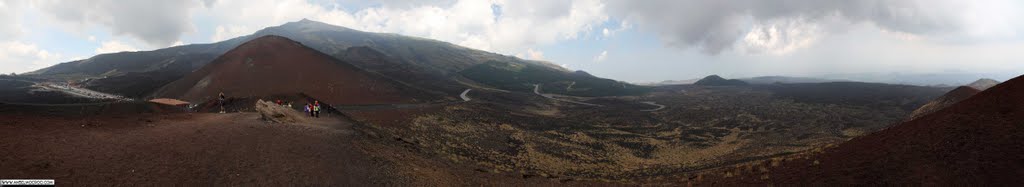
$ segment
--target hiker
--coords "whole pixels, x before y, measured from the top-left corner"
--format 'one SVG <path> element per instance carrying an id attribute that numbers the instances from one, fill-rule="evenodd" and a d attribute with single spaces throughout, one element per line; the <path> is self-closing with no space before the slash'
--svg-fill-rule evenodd
<path id="1" fill-rule="evenodd" d="M 280 106 L 283 106 L 283 104 L 282 100 L 278 99 L 277 101 L 276 99 L 276 104 Z"/>
<path id="2" fill-rule="evenodd" d="M 314 117 L 319 118 L 319 115 L 321 107 L 318 101 L 315 101 L 313 107 L 313 109 Z"/>
<path id="3" fill-rule="evenodd" d="M 313 117 L 313 111 L 312 104 L 307 103 L 305 106 L 305 110 L 304 111 L 311 117 Z"/>
<path id="4" fill-rule="evenodd" d="M 218 102 L 220 106 L 220 113 L 225 113 L 225 108 L 224 106 L 226 101 L 226 97 L 224 93 L 222 92 L 220 92 Z"/>

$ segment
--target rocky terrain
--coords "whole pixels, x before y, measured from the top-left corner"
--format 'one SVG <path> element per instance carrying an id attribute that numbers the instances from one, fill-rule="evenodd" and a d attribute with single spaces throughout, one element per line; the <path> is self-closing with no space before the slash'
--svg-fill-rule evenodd
<path id="1" fill-rule="evenodd" d="M 1024 141 L 1021 124 L 1024 120 L 1024 100 L 1016 99 L 1024 95 L 1024 78 L 1018 77 L 979 93 L 974 96 L 928 115 L 893 126 L 887 129 L 835 145 L 818 148 L 795 155 L 751 162 L 692 175 L 684 180 L 689 180 L 693 183 L 716 185 L 727 185 L 802 184 L 806 185 L 855 184 L 878 186 L 920 185 L 981 186 L 1015 184 L 1023 183 L 1020 168 L 1024 168 L 1024 163 L 1018 158 L 1024 149 L 1019 149 Z"/>

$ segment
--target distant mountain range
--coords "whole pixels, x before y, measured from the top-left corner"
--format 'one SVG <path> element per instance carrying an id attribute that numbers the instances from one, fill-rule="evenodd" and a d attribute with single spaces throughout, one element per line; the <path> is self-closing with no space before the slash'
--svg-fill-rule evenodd
<path id="1" fill-rule="evenodd" d="M 910 85 L 922 86 L 945 87 L 956 87 L 956 85 L 967 85 L 970 81 L 984 79 L 990 81 L 986 83 L 991 85 L 991 81 L 999 82 L 995 79 L 1006 79 L 1012 77 L 1013 73 L 1001 74 L 980 74 L 958 73 L 950 73 L 946 74 L 843 74 L 827 75 L 820 77 L 769 76 L 762 76 L 737 79 L 752 84 L 770 84 L 781 83 L 785 84 L 804 83 L 848 82 L 861 82 Z M 641 85 L 657 86 L 664 85 L 675 85 L 692 84 L 701 79 L 688 79 L 686 80 L 668 80 L 657 82 L 647 82 L 635 83 Z"/>

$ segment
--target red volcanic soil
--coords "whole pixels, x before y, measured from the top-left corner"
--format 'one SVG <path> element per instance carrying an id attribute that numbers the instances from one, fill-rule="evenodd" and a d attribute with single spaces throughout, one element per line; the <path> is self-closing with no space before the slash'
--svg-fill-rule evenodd
<path id="1" fill-rule="evenodd" d="M 793 161 L 784 162 L 780 166 L 771 168 L 766 175 L 758 173 L 711 180 L 703 184 L 730 185 L 749 185 L 767 183 L 786 185 L 800 184 L 810 186 L 821 186 L 834 184 L 877 186 L 996 186 L 1024 184 L 1024 75 L 998 85 L 940 111 L 863 137 L 853 139 L 834 148 Z"/>
<path id="2" fill-rule="evenodd" d="M 385 184 L 403 181 L 388 172 L 387 165 L 372 161 L 372 157 L 353 149 L 358 149 L 346 135 L 352 132 L 327 126 L 266 124 L 258 120 L 255 114 L 236 113 L 232 114 L 186 114 L 109 117 L 95 117 L 79 119 L 44 118 L 27 115 L 5 116 L 0 125 L 0 148 L 6 152 L 0 158 L 3 168 L 0 173 L 5 178 L 53 178 L 61 186 L 111 184 L 148 186 L 161 184 L 216 185 L 234 186 L 241 185 L 300 185 Z"/>
<path id="3" fill-rule="evenodd" d="M 201 113 L 116 115 L 104 115 L 85 117 L 48 117 L 36 115 L 13 115 L 2 112 L 0 123 L 0 163 L 0 178 L 53 179 L 61 186 L 212 186 L 491 186 L 500 185 L 523 186 L 542 186 L 565 185 L 594 186 L 592 181 L 564 181 L 537 177 L 525 178 L 514 173 L 492 173 L 477 169 L 472 163 L 456 164 L 431 158 L 406 147 L 389 137 L 374 138 L 363 131 L 367 128 L 336 118 L 319 118 L 308 124 L 278 124 L 261 121 L 257 113 L 233 113 L 223 114 Z"/>
<path id="4" fill-rule="evenodd" d="M 254 98 L 272 95 L 302 93 L 329 103 L 338 105 L 359 104 L 386 104 L 415 102 L 417 98 L 425 98 L 424 93 L 396 84 L 395 82 L 360 69 L 350 64 L 339 60 L 284 37 L 270 35 L 254 39 L 241 45 L 219 57 L 204 67 L 182 78 L 163 87 L 155 93 L 156 97 L 178 98 L 192 102 L 202 102 L 215 99 L 221 91 L 229 97 L 250 97 Z"/>
<path id="5" fill-rule="evenodd" d="M 908 119 L 908 121 L 924 116 L 931 113 L 942 109 L 969 98 L 974 95 L 982 91 L 968 86 L 961 86 L 929 102 L 924 105 L 913 111 Z"/>

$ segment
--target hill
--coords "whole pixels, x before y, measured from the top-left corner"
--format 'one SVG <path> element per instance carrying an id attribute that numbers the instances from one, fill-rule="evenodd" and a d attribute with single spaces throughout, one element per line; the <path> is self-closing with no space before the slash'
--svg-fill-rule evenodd
<path id="1" fill-rule="evenodd" d="M 748 85 L 748 83 L 741 80 L 733 79 L 726 79 L 721 77 L 717 75 L 710 75 L 694 83 L 694 85 L 709 86 L 731 86 Z"/>
<path id="2" fill-rule="evenodd" d="M 942 109 L 964 100 L 982 91 L 972 87 L 966 86 L 961 86 L 931 101 L 917 109 L 912 112 L 910 116 L 907 120 L 912 120 L 934 112 Z"/>
<path id="3" fill-rule="evenodd" d="M 418 98 L 427 97 L 412 89 L 400 86 L 393 82 L 309 48 L 299 43 L 280 36 L 264 36 L 245 43 L 219 57 L 208 65 L 161 88 L 155 95 L 160 97 L 179 98 L 193 102 L 207 101 L 216 98 L 220 91 L 231 97 L 262 97 L 274 95 L 302 93 L 332 104 L 372 104 L 413 102 Z"/>
<path id="4" fill-rule="evenodd" d="M 781 160 L 788 160 L 762 172 L 753 172 L 743 176 L 713 180 L 715 184 L 735 185 L 759 183 L 798 184 L 814 186 L 830 184 L 851 184 L 872 186 L 939 185 L 962 186 L 986 186 L 1024 183 L 1024 169 L 1024 163 L 1019 159 L 1024 152 L 1024 125 L 1024 100 L 1018 99 L 1024 96 L 1024 75 L 998 85 L 947 108 L 866 136 L 854 139 L 816 154 Z"/>
<path id="5" fill-rule="evenodd" d="M 969 84 L 967 86 L 971 87 L 975 89 L 980 90 L 982 91 L 992 87 L 1000 83 L 1001 82 L 991 79 L 983 78 Z"/>

